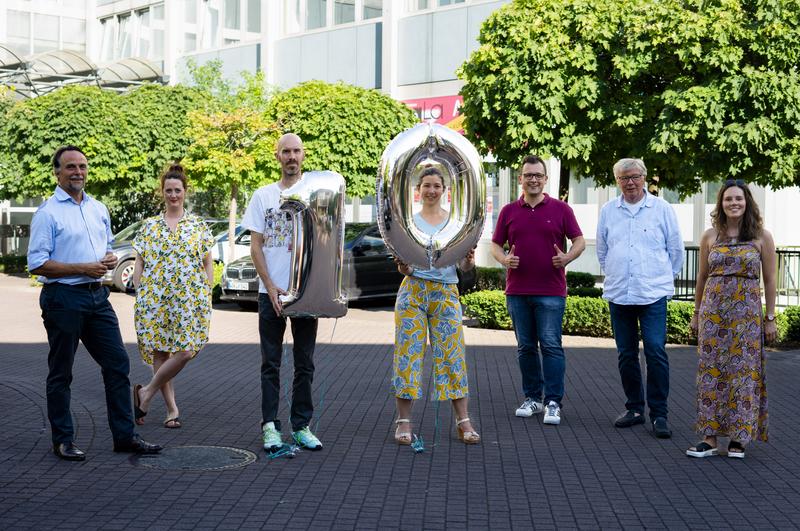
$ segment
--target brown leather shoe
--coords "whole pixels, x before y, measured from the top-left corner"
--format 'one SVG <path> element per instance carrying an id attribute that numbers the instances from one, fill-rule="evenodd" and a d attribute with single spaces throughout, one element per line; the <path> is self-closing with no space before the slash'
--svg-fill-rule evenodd
<path id="1" fill-rule="evenodd" d="M 114 452 L 119 452 L 141 454 L 154 454 L 158 453 L 162 450 L 162 446 L 156 444 L 152 444 L 145 441 L 138 435 L 136 435 L 128 441 L 115 441 L 113 449 Z"/>
<path id="2" fill-rule="evenodd" d="M 53 451 L 55 455 L 62 459 L 72 461 L 84 461 L 86 458 L 86 454 L 82 451 L 71 442 L 68 443 L 53 443 Z"/>

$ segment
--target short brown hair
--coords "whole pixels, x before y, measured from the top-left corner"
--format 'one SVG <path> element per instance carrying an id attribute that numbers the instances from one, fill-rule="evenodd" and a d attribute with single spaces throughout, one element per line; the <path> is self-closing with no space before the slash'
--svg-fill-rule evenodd
<path id="1" fill-rule="evenodd" d="M 51 162 L 54 170 L 60 170 L 60 158 L 65 152 L 70 151 L 75 151 L 81 153 L 85 158 L 86 156 L 81 149 L 76 146 L 72 145 L 65 145 L 58 148 L 52 157 Z"/>
<path id="2" fill-rule="evenodd" d="M 524 165 L 527 164 L 541 164 L 544 169 L 544 175 L 547 176 L 547 167 L 544 160 L 540 157 L 536 155 L 531 154 L 524 157 L 520 166 L 520 173 L 522 173 Z"/>

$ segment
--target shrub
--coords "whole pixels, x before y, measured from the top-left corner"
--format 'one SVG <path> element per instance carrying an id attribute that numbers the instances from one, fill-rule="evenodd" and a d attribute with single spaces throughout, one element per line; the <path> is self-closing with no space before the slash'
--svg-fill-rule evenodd
<path id="1" fill-rule="evenodd" d="M 568 288 L 581 288 L 579 287 L 594 288 L 596 281 L 594 276 L 590 273 L 568 271 L 566 274 L 566 281 Z"/>
<path id="2" fill-rule="evenodd" d="M 505 294 L 500 290 L 489 290 L 487 291 L 480 291 L 466 294 L 461 297 L 462 302 L 468 315 L 477 319 L 482 328 L 501 329 L 512 329 L 511 319 L 507 312 Z"/>
<path id="3" fill-rule="evenodd" d="M 800 306 L 790 306 L 777 316 L 779 334 L 778 338 L 780 343 L 796 343 L 800 342 Z"/>
<path id="4" fill-rule="evenodd" d="M 212 290 L 212 302 L 216 303 L 220 301 L 221 293 L 222 295 L 221 282 L 221 278 L 225 268 L 225 264 L 220 262 L 214 262 L 214 280 Z"/>
<path id="5" fill-rule="evenodd" d="M 603 292 L 602 288 L 592 287 L 579 286 L 577 287 L 572 287 L 568 288 L 568 295 L 578 297 L 601 298 Z"/>
<path id="6" fill-rule="evenodd" d="M 567 335 L 578 335 L 594 337 L 612 337 L 612 331 L 608 303 L 603 299 L 567 296 L 562 332 Z"/>
<path id="7" fill-rule="evenodd" d="M 504 268 L 490 267 L 476 267 L 478 276 L 477 283 L 473 291 L 505 290 L 506 272 Z"/>
<path id="8" fill-rule="evenodd" d="M 694 303 L 690 302 L 674 301 L 669 301 L 667 307 L 667 342 L 677 344 L 696 344 L 696 337 L 692 332 L 689 325 L 694 311 Z"/>
<path id="9" fill-rule="evenodd" d="M 0 273 L 4 273 L 9 274 L 26 272 L 27 268 L 27 256 L 9 255 L 4 256 L 0 256 Z"/>

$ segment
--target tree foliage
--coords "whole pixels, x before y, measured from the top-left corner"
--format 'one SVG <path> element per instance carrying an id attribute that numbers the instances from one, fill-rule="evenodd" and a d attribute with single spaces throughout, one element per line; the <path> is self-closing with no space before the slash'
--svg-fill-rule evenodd
<path id="1" fill-rule="evenodd" d="M 800 54 L 800 3 L 796 0 L 515 0 L 495 12 L 482 27 L 479 47 L 462 67 L 466 135 L 485 153 L 492 151 L 500 162 L 514 167 L 527 152 L 556 157 L 581 175 L 594 177 L 599 184 L 613 183 L 611 168 L 619 157 L 642 157 L 659 184 L 687 195 L 698 190 L 701 183 L 735 176 L 776 188 L 800 184 L 800 75 L 796 67 Z"/>
<path id="2" fill-rule="evenodd" d="M 78 146 L 86 153 L 90 166 L 87 191 L 105 202 L 111 211 L 114 224 L 117 229 L 154 212 L 159 208 L 155 195 L 159 174 L 168 163 L 182 158 L 189 142 L 186 134 L 189 111 L 202 105 L 206 97 L 197 90 L 181 86 L 146 85 L 121 95 L 95 87 L 71 85 L 37 98 L 17 103 L 7 113 L 5 123 L 1 125 L 11 171 L 0 173 L 0 195 L 5 198 L 48 197 L 56 185 L 49 160 L 60 145 L 71 144 Z"/>
<path id="3" fill-rule="evenodd" d="M 340 83 L 332 84 L 319 81 L 308 81 L 274 96 L 267 109 L 267 116 L 283 132 L 294 132 L 303 139 L 306 156 L 303 166 L 304 170 L 331 170 L 342 174 L 346 182 L 347 194 L 352 197 L 361 197 L 374 193 L 376 176 L 380 158 L 385 148 L 394 136 L 417 123 L 417 117 L 407 106 L 376 90 L 370 90 Z M 272 175 L 276 179 L 280 176 L 278 164 L 273 157 L 270 161 Z"/>

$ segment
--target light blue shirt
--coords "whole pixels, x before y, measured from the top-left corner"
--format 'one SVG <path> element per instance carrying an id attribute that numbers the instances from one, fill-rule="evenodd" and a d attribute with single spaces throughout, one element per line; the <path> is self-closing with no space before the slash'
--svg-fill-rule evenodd
<path id="1" fill-rule="evenodd" d="M 104 205 L 84 192 L 80 205 L 60 187 L 56 187 L 55 193 L 40 206 L 33 217 L 30 228 L 30 238 L 27 256 L 28 270 L 34 270 L 49 260 L 65 263 L 87 263 L 100 261 L 111 248 L 112 236 L 108 210 Z M 49 283 L 57 282 L 72 285 L 99 281 L 98 279 L 82 275 L 50 279 L 40 276 L 40 282 Z"/>
<path id="2" fill-rule="evenodd" d="M 645 199 L 638 209 L 628 209 L 622 195 L 606 203 L 601 210 L 596 237 L 596 250 L 598 259 L 605 276 L 603 298 L 619 305 L 650 305 L 663 297 L 671 297 L 674 293 L 674 280 L 680 272 L 684 262 L 684 250 L 682 238 L 674 210 L 666 201 L 650 194 L 645 190 Z"/>
<path id="3" fill-rule="evenodd" d="M 434 268 L 426 270 L 422 270 L 414 269 L 412 273 L 414 277 L 446 284 L 458 284 L 458 278 L 455 265 L 451 265 L 443 268 Z M 429 235 L 433 235 L 444 227 L 448 221 L 446 220 L 437 226 L 432 225 L 425 221 L 423 217 L 419 213 L 414 216 L 414 221 L 419 229 Z"/>

